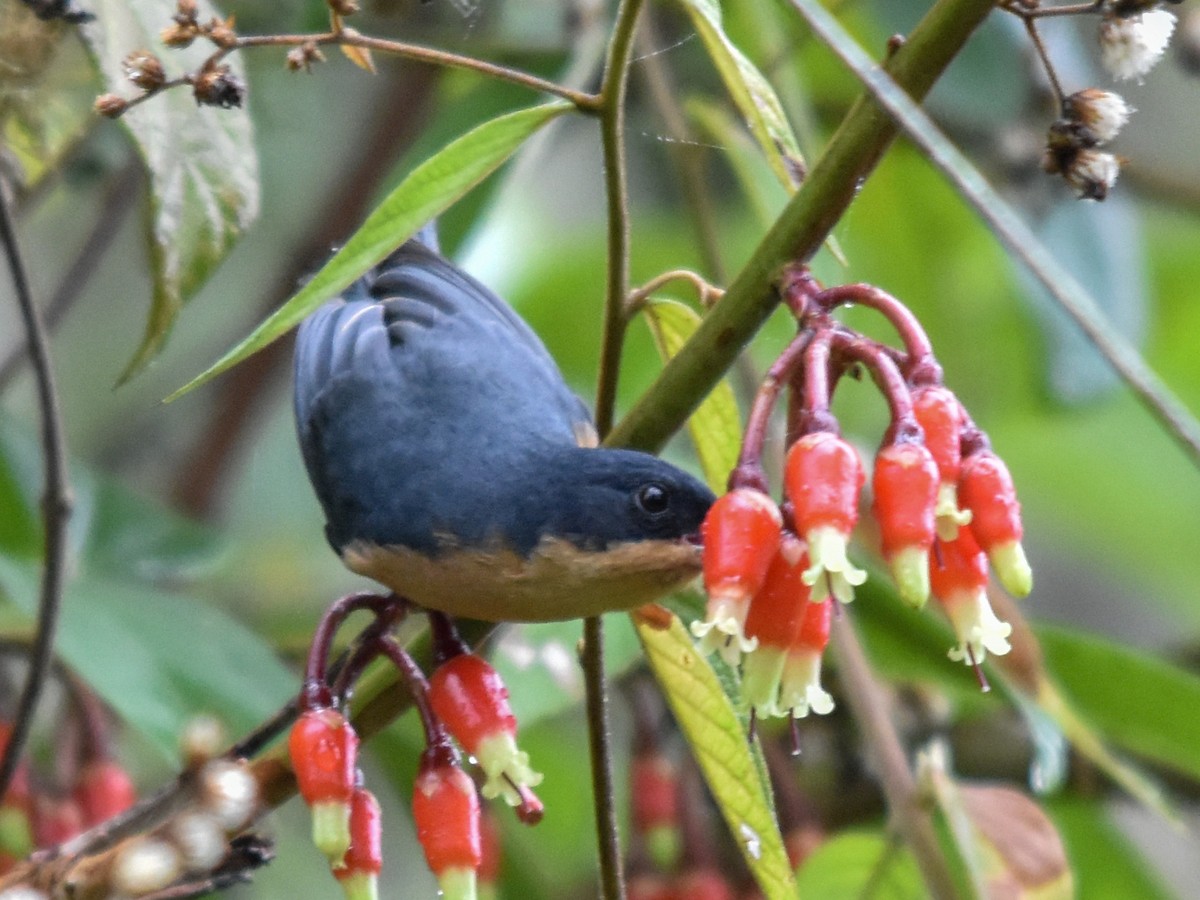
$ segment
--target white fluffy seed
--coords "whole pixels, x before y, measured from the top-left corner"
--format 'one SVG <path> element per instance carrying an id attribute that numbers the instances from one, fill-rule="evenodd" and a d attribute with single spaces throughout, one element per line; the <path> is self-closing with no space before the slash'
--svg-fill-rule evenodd
<path id="1" fill-rule="evenodd" d="M 185 868 L 191 871 L 209 871 L 215 868 L 225 857 L 228 851 L 228 845 L 224 828 L 213 816 L 202 812 L 185 812 L 172 821 L 169 827 L 170 836 L 180 852 Z"/>
<path id="2" fill-rule="evenodd" d="M 202 798 L 202 805 L 226 831 L 233 832 L 240 830 L 253 818 L 258 806 L 258 785 L 246 764 L 217 758 L 207 763 L 200 772 Z"/>
<path id="3" fill-rule="evenodd" d="M 1154 9 L 1128 18 L 1110 17 L 1101 22 L 1099 33 L 1101 60 L 1105 68 L 1118 80 L 1140 79 L 1152 69 L 1165 52 L 1176 24 L 1175 16 L 1167 10 Z"/>
<path id="4" fill-rule="evenodd" d="M 178 878 L 182 872 L 179 852 L 167 841 L 152 836 L 136 840 L 120 850 L 114 862 L 111 880 L 115 891 L 119 894 L 138 896 L 164 888 Z"/>

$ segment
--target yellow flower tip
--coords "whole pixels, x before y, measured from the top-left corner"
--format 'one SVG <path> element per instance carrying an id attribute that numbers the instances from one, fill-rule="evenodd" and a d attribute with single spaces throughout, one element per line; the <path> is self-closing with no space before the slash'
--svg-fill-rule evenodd
<path id="1" fill-rule="evenodd" d="M 313 844 L 327 857 L 332 868 L 342 867 L 345 854 L 350 847 L 351 839 L 349 820 L 350 816 L 350 803 L 336 801 L 314 803 L 311 808 Z"/>
<path id="2" fill-rule="evenodd" d="M 810 567 L 802 574 L 802 581 L 813 589 L 811 600 L 818 603 L 832 594 L 841 603 L 850 603 L 854 598 L 854 587 L 864 584 L 868 573 L 849 562 L 847 555 L 847 535 L 830 526 L 823 526 L 809 531 L 805 536 L 809 546 Z"/>
<path id="3" fill-rule="evenodd" d="M 358 872 L 338 878 L 346 900 L 378 900 L 378 879 L 376 875 L 363 872 Z"/>
<path id="4" fill-rule="evenodd" d="M 739 598 L 735 600 L 710 598 L 706 620 L 691 623 L 692 634 L 698 639 L 701 651 L 706 655 L 717 652 L 729 666 L 737 666 L 743 653 L 750 653 L 758 647 L 758 638 L 747 638 L 744 633 L 744 626 L 749 604 L 748 598 Z"/>
<path id="5" fill-rule="evenodd" d="M 969 665 L 983 662 L 989 652 L 998 656 L 1006 654 L 1012 649 L 1008 639 L 1012 632 L 1012 626 L 996 617 L 987 599 L 986 591 L 980 590 L 970 594 L 950 598 L 946 605 L 947 611 L 959 641 L 959 645 L 948 652 L 949 659 Z"/>
<path id="6" fill-rule="evenodd" d="M 920 609 L 927 603 L 930 593 L 929 566 L 929 550 L 917 546 L 903 548 L 892 555 L 889 561 L 891 572 L 902 600 L 916 609 Z"/>
<path id="7" fill-rule="evenodd" d="M 475 869 L 463 867 L 450 867 L 437 874 L 437 878 L 439 887 L 443 900 L 478 900 L 477 887 L 477 875 Z"/>
<path id="8" fill-rule="evenodd" d="M 774 714 L 786 657 L 786 653 L 782 648 L 761 646 L 745 658 L 742 664 L 742 674 L 741 689 L 743 699 L 748 706 L 754 708 L 762 715 L 769 716 Z"/>
<path id="9" fill-rule="evenodd" d="M 820 686 L 821 654 L 813 650 L 795 650 L 787 655 L 775 714 L 781 717 L 805 718 L 810 711 L 820 715 L 828 715 L 834 708 L 833 698 Z"/>
<path id="10" fill-rule="evenodd" d="M 937 535 L 942 540 L 948 542 L 957 539 L 959 528 L 970 524 L 973 515 L 970 510 L 959 509 L 957 495 L 957 485 L 952 482 L 944 482 L 939 485 L 935 510 Z"/>
<path id="11" fill-rule="evenodd" d="M 533 787 L 541 783 L 544 776 L 530 768 L 528 754 L 518 749 L 514 736 L 506 732 L 501 732 L 483 739 L 477 748 L 475 756 L 486 777 L 485 781 L 480 791 L 486 799 L 502 797 L 509 806 L 519 806 L 523 800 L 514 785 Z"/>
<path id="12" fill-rule="evenodd" d="M 990 562 L 1002 584 L 1009 593 L 1018 598 L 1028 596 L 1033 587 L 1033 573 L 1020 541 L 1012 541 L 993 547 L 989 555 Z"/>
<path id="13" fill-rule="evenodd" d="M 682 836 L 679 828 L 668 825 L 658 825 L 650 829 L 643 837 L 647 854 L 658 868 L 662 871 L 670 871 L 674 869 L 682 854 Z"/>

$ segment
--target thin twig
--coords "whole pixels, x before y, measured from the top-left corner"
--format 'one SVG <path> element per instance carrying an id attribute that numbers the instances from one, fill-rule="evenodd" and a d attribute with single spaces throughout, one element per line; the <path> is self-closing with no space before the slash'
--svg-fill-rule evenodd
<path id="1" fill-rule="evenodd" d="M 643 0 L 622 0 L 618 7 L 603 77 L 600 110 L 608 220 L 607 284 L 596 407 L 597 431 L 603 438 L 612 427 L 622 351 L 628 320 L 624 305 L 629 292 L 629 223 L 624 138 L 624 106 L 633 40 Z M 581 658 L 585 682 L 601 887 L 604 900 L 621 900 L 625 897 L 624 868 L 615 805 L 607 690 L 605 682 L 603 620 L 598 616 L 584 619 L 584 643 Z"/>
<path id="2" fill-rule="evenodd" d="M 1200 466 L 1200 422 L 1148 366 L 1137 350 L 1106 321 L 1095 300 L 1043 245 L 1017 214 L 992 188 L 965 156 L 943 135 L 932 120 L 883 71 L 879 70 L 840 25 L 813 0 L 788 0 L 863 83 L 875 99 L 978 213 L 998 238 L 1042 284 L 1151 413 L 1183 449 L 1194 465 Z"/>
<path id="3" fill-rule="evenodd" d="M 896 829 L 911 848 L 931 895 L 938 900 L 954 900 L 959 893 L 936 834 L 929 812 L 922 806 L 914 778 L 898 736 L 893 726 L 883 694 L 876 682 L 848 615 L 839 615 L 833 621 L 833 636 L 841 680 L 849 706 L 862 730 L 864 739 L 875 761 L 883 790 Z"/>
<path id="4" fill-rule="evenodd" d="M 368 49 L 440 67 L 463 69 L 562 98 L 571 103 L 582 112 L 596 113 L 601 100 L 598 96 L 566 87 L 519 70 L 475 58 L 424 46 L 365 35 L 353 29 L 345 28 L 335 31 L 307 34 L 252 35 L 238 37 L 228 46 L 220 48 L 207 59 L 204 66 L 214 65 L 234 51 L 255 47 L 291 47 L 335 45 Z M 193 83 L 195 76 L 190 73 L 168 81 L 155 91 L 144 93 L 128 100 L 125 111 L 165 90 Z"/>
<path id="5" fill-rule="evenodd" d="M 43 562 L 37 628 L 30 655 L 28 671 L 0 766 L 0 796 L 6 791 L 14 773 L 28 735 L 36 707 L 53 661 L 53 648 L 61 604 L 66 562 L 66 527 L 71 505 L 60 407 L 46 335 L 32 297 L 24 265 L 20 254 L 10 209 L 7 185 L 0 179 L 0 238 L 11 275 L 33 365 L 37 398 L 41 419 L 41 436 L 44 467 L 43 512 Z"/>
<path id="6" fill-rule="evenodd" d="M 113 179 L 98 204 L 96 218 L 91 231 L 45 308 L 43 325 L 52 335 L 76 302 L 120 230 L 126 216 L 132 208 L 143 170 L 140 160 L 128 163 Z M 18 345 L 0 363 L 0 394 L 5 390 L 28 358 L 24 346 Z"/>

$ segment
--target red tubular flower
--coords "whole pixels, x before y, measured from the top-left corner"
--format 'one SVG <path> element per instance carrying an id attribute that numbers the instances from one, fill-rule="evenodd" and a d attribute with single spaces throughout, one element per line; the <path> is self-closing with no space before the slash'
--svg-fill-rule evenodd
<path id="1" fill-rule="evenodd" d="M 535 786 L 542 781 L 542 775 L 530 769 L 528 755 L 518 749 L 516 742 L 517 723 L 508 702 L 508 691 L 498 673 L 481 657 L 472 653 L 464 653 L 450 659 L 436 670 L 430 680 L 429 698 L 434 712 L 465 751 L 476 759 L 487 777 L 481 791 L 485 798 L 503 797 L 513 807 L 522 802 L 518 787 Z"/>
<path id="2" fill-rule="evenodd" d="M 710 866 L 701 866 L 680 874 L 673 883 L 675 896 L 689 900 L 734 900 L 735 892 L 726 876 L 718 870 Z"/>
<path id="3" fill-rule="evenodd" d="M 631 766 L 631 802 L 634 825 L 643 838 L 650 857 L 659 869 L 668 870 L 674 868 L 682 847 L 679 814 L 679 780 L 677 767 L 672 759 L 659 752 L 652 751 L 634 756 Z"/>
<path id="4" fill-rule="evenodd" d="M 924 433 L 926 446 L 932 455 L 939 472 L 939 483 L 936 510 L 938 536 L 943 540 L 953 540 L 957 535 L 959 527 L 970 523 L 970 511 L 960 510 L 958 503 L 958 485 L 961 462 L 961 434 L 964 423 L 962 409 L 955 395 L 942 385 L 932 385 L 921 389 L 913 397 L 913 412 Z"/>
<path id="5" fill-rule="evenodd" d="M 955 630 L 959 643 L 948 654 L 952 660 L 961 661 L 969 665 L 983 662 L 988 651 L 998 656 L 1008 653 L 1011 647 L 1007 639 L 1013 628 L 996 617 L 987 598 L 986 588 L 988 580 L 986 555 L 980 550 L 970 529 L 962 528 L 956 541 L 939 542 L 938 552 L 931 557 L 930 576 L 933 594 L 942 604 Z"/>
<path id="6" fill-rule="evenodd" d="M 787 716 L 788 710 L 778 705 L 778 695 L 785 662 L 789 649 L 798 637 L 811 596 L 811 590 L 802 577 L 809 563 L 803 542 L 790 533 L 785 533 L 762 586 L 751 602 L 746 622 L 746 634 L 758 644 L 743 660 L 742 693 L 747 703 L 763 716 Z"/>
<path id="7" fill-rule="evenodd" d="M 342 866 L 334 868 L 333 873 L 341 885 L 347 900 L 375 900 L 378 896 L 378 878 L 382 865 L 381 834 L 381 817 L 378 802 L 370 791 L 360 787 L 353 791 L 350 802 L 350 824 L 351 844 L 345 855 Z"/>
<path id="8" fill-rule="evenodd" d="M 90 828 L 130 808 L 136 800 L 136 791 L 130 777 L 119 763 L 110 759 L 98 759 L 84 766 L 80 772 L 73 793 L 83 815 L 84 827 Z"/>
<path id="9" fill-rule="evenodd" d="M 297 720 L 289 735 L 289 752 L 301 795 L 313 812 L 313 842 L 329 859 L 332 866 L 338 867 L 351 843 L 350 824 L 351 800 L 356 780 L 358 738 L 349 722 L 336 709 L 308 709 Z"/>
<path id="10" fill-rule="evenodd" d="M 445 900 L 467 900 L 476 896 L 477 871 L 482 861 L 479 802 L 474 783 L 463 771 L 455 766 L 440 764 L 428 765 L 424 759 L 413 792 L 413 814 L 418 836 L 429 867 L 436 877 Z"/>
<path id="11" fill-rule="evenodd" d="M 708 603 L 705 621 L 692 623 L 692 630 L 707 653 L 718 649 L 730 665 L 736 665 L 742 652 L 753 650 L 755 642 L 746 638 L 743 630 L 751 598 L 761 587 L 780 541 L 782 519 L 777 505 L 765 494 L 752 488 L 738 488 L 719 498 L 710 509 L 702 525 L 704 580 Z"/>
<path id="12" fill-rule="evenodd" d="M 865 480 L 862 464 L 854 447 L 831 432 L 813 432 L 796 441 L 788 452 L 785 470 L 786 491 L 792 502 L 795 527 L 807 540 L 811 563 L 804 575 L 805 582 L 813 588 L 813 600 L 820 600 L 832 593 L 840 602 L 850 602 L 854 596 L 854 587 L 865 582 L 866 573 L 849 562 L 846 555 L 848 539 L 857 521 L 859 495 Z"/>
<path id="13" fill-rule="evenodd" d="M 72 797 L 54 797 L 46 795 L 35 795 L 31 818 L 32 833 L 34 845 L 39 848 L 55 847 L 79 835 L 84 829 L 83 814 L 77 802 Z"/>
<path id="14" fill-rule="evenodd" d="M 873 479 L 873 513 L 880 527 L 884 555 L 888 562 L 902 598 L 912 606 L 919 608 L 927 601 L 929 592 L 929 553 L 936 535 L 935 511 L 939 486 L 938 468 L 929 450 L 919 443 L 890 444 L 879 451 L 876 458 Z"/>
<path id="15" fill-rule="evenodd" d="M 778 705 L 781 710 L 789 711 L 794 718 L 803 718 L 811 711 L 819 715 L 828 715 L 834 708 L 833 698 L 822 688 L 820 681 L 822 655 L 829 641 L 833 606 L 832 599 L 828 597 L 822 600 L 809 602 L 805 608 L 802 625 L 787 654 L 783 668 Z"/>
<path id="16" fill-rule="evenodd" d="M 1032 590 L 1032 572 L 1021 544 L 1023 533 L 1019 505 L 1011 476 L 1006 465 L 992 452 L 985 450 L 970 455 L 963 463 L 959 487 L 964 504 L 972 513 L 971 529 L 975 538 L 988 556 L 1001 582 L 1009 592 L 1018 597 L 1026 596 Z"/>

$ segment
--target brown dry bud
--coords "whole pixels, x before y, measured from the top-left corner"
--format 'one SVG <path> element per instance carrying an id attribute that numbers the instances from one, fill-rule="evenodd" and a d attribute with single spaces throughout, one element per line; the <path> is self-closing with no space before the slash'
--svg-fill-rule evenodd
<path id="1" fill-rule="evenodd" d="M 208 25 L 203 28 L 204 32 L 215 45 L 224 49 L 229 49 L 235 47 L 237 43 L 237 35 L 233 27 L 235 18 L 231 17 L 223 21 L 214 17 Z"/>
<path id="2" fill-rule="evenodd" d="M 110 118 L 117 118 L 123 114 L 128 107 L 128 101 L 116 94 L 108 93 L 97 96 L 93 108 L 97 114 Z"/>
<path id="3" fill-rule="evenodd" d="M 166 76 L 161 61 L 153 54 L 145 50 L 136 50 L 127 55 L 122 62 L 122 67 L 127 78 L 138 87 L 148 92 L 158 91 L 166 82 Z"/>
<path id="4" fill-rule="evenodd" d="M 242 80 L 232 73 L 228 65 L 213 65 L 209 64 L 193 79 L 193 93 L 198 104 L 226 108 L 241 107 L 245 95 L 246 89 Z"/>
<path id="5" fill-rule="evenodd" d="M 178 0 L 177 5 L 177 14 L 176 12 L 177 21 L 181 19 L 189 21 L 195 22 L 198 10 L 198 5 L 196 0 Z"/>
<path id="6" fill-rule="evenodd" d="M 357 0 L 327 0 L 329 6 L 333 12 L 339 15 L 346 16 L 352 15 L 358 12 L 360 7 Z"/>
<path id="7" fill-rule="evenodd" d="M 199 34 L 199 30 L 195 24 L 182 24 L 176 21 L 162 29 L 160 33 L 160 39 L 166 46 L 174 48 L 183 48 L 189 46 Z"/>
<path id="8" fill-rule="evenodd" d="M 289 51 L 286 58 L 286 67 L 291 71 L 311 71 L 311 66 L 315 63 L 320 63 L 325 61 L 324 55 L 314 43 L 308 42 Z"/>

